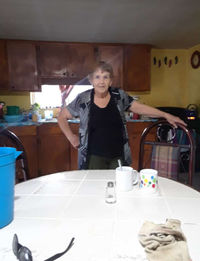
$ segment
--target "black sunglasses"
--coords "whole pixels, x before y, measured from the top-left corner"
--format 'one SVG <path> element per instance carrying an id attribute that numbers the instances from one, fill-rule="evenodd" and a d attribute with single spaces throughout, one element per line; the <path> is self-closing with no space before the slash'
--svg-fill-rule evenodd
<path id="1" fill-rule="evenodd" d="M 16 234 L 14 234 L 12 245 L 13 252 L 19 261 L 31 261 L 33 260 L 31 251 L 26 247 L 21 245 L 18 241 L 18 238 Z M 53 261 L 57 259 L 66 253 L 71 248 L 74 243 L 74 239 L 76 238 L 72 238 L 67 248 L 63 252 L 56 254 L 53 256 L 43 261 Z"/>

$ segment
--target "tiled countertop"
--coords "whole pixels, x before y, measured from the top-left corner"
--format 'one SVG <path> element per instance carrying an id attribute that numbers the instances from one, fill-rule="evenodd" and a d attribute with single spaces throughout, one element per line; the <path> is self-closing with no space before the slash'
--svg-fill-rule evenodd
<path id="1" fill-rule="evenodd" d="M 0 122 L 0 127 L 8 127 L 23 126 L 28 126 L 37 125 L 37 126 L 42 124 L 49 123 L 57 123 L 57 119 L 55 118 L 51 119 L 53 120 L 47 120 L 43 119 L 37 122 L 31 121 L 33 120 L 24 121 L 9 123 L 4 121 Z M 69 120 L 69 122 L 75 123 L 79 123 L 80 121 L 76 119 L 72 120 Z"/>
<path id="2" fill-rule="evenodd" d="M 4 121 L 0 121 L 0 127 L 6 127 L 4 128 L 11 127 L 20 126 L 24 126 L 39 125 L 47 123 L 57 123 L 57 118 L 53 118 L 52 120 L 47 120 L 43 119 L 38 122 L 33 122 L 32 120 L 24 121 L 9 123 Z M 127 119 L 127 122 L 153 122 L 157 120 L 158 119 L 139 119 L 135 120 L 131 119 Z M 78 119 L 74 119 L 72 120 L 68 120 L 68 122 L 73 123 L 80 123 L 80 120 Z"/>

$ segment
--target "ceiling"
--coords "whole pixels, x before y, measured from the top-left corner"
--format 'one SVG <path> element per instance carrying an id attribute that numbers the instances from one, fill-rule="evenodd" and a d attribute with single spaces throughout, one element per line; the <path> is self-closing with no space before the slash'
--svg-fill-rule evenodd
<path id="1" fill-rule="evenodd" d="M 41 40 L 50 41 L 85 42 L 124 43 L 140 43 L 151 44 L 157 48 L 189 48 L 200 43 L 200 0 L 97 0 L 0 0 L 0 38 L 7 39 Z"/>

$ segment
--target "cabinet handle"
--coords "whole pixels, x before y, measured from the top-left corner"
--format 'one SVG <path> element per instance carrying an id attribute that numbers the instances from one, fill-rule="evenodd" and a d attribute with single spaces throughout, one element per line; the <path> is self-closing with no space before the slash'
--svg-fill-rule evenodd
<path id="1" fill-rule="evenodd" d="M 98 54 L 98 47 L 94 47 L 94 54 Z"/>
<path id="2" fill-rule="evenodd" d="M 63 73 L 64 76 L 69 77 L 69 72 L 67 71 Z"/>
<path id="3" fill-rule="evenodd" d="M 94 47 L 94 55 L 96 59 L 98 59 L 99 53 L 99 48 L 98 47 Z"/>

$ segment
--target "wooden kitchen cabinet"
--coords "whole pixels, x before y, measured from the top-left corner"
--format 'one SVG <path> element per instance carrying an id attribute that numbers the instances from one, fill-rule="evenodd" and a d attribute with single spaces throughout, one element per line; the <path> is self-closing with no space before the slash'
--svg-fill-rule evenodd
<path id="1" fill-rule="evenodd" d="M 37 126 L 33 126 L 25 126 L 9 127 L 9 131 L 10 130 L 18 136 L 20 140 L 21 140 L 26 152 L 27 156 L 28 164 L 29 168 L 29 172 L 30 178 L 34 178 L 38 177 L 38 156 L 37 137 Z"/>
<path id="2" fill-rule="evenodd" d="M 36 46 L 37 51 L 37 55 L 38 69 L 40 77 L 44 77 L 49 78 L 54 77 L 58 77 L 62 78 L 63 77 L 67 77 L 67 63 L 69 59 L 67 55 L 68 52 L 67 45 L 62 43 L 43 43 L 41 44 Z"/>
<path id="3" fill-rule="evenodd" d="M 37 58 L 38 62 L 39 74 L 41 78 L 41 83 L 46 83 L 69 84 L 74 84 L 79 81 L 86 77 L 91 71 L 94 65 L 95 59 L 93 46 L 90 44 L 78 44 L 56 43 L 42 43 L 39 45 L 37 45 Z"/>
<path id="4" fill-rule="evenodd" d="M 36 60 L 36 52 L 35 45 L 30 41 L 9 41 L 8 39 L 7 44 L 8 65 L 9 73 L 9 89 L 16 91 L 39 91 L 40 89 L 38 81 L 37 67 Z"/>
<path id="5" fill-rule="evenodd" d="M 68 65 L 68 69 L 69 77 L 72 78 L 77 78 L 81 80 L 88 76 L 93 70 L 94 69 L 95 61 L 95 56 L 94 47 L 90 44 L 79 44 L 73 43 L 75 44 L 67 44 L 69 52 L 70 62 Z"/>
<path id="6" fill-rule="evenodd" d="M 6 49 L 6 41 L 4 40 L 0 40 L 0 90 L 8 90 L 8 84 L 9 86 L 8 81 L 9 83 L 8 68 L 7 58 Z"/>
<path id="7" fill-rule="evenodd" d="M 122 46 L 106 45 L 99 45 L 95 47 L 96 57 L 97 61 L 103 61 L 107 62 L 111 64 L 113 68 L 114 77 L 113 79 L 112 86 L 117 87 L 122 87 L 123 85 L 123 48 Z"/>
<path id="8" fill-rule="evenodd" d="M 34 178 L 45 175 L 65 171 L 70 170 L 74 170 L 78 169 L 78 150 L 74 149 L 61 131 L 57 123 L 45 123 L 38 126 L 34 125 L 30 126 L 24 126 L 10 127 L 9 129 L 17 135 L 21 140 L 26 152 L 27 156 L 30 175 L 29 179 L 30 178 Z M 79 124 L 70 124 L 72 129 L 74 133 L 78 134 Z"/>
<path id="9" fill-rule="evenodd" d="M 124 48 L 124 58 L 123 79 L 123 89 L 127 91 L 149 91 L 150 89 L 150 66 L 151 46 L 149 45 L 125 45 Z"/>
<path id="10" fill-rule="evenodd" d="M 37 127 L 38 139 L 38 160 L 39 176 L 41 176 L 53 173 L 65 171 L 70 170 L 70 146 L 69 142 L 62 132 L 61 131 L 57 123 L 45 123 Z"/>
<path id="11" fill-rule="evenodd" d="M 34 178 L 36 177 L 54 173 L 71 170 L 78 170 L 78 150 L 73 147 L 64 135 L 60 129 L 57 123 L 44 123 L 40 125 L 12 127 L 8 128 L 17 135 L 21 140 L 27 154 L 29 168 L 30 174 L 30 178 Z M 131 150 L 133 162 L 131 166 L 135 169 L 138 169 L 139 149 L 139 144 L 141 135 L 144 129 L 152 123 L 150 122 L 128 122 L 127 127 L 129 138 L 129 142 Z M 75 123 L 70 123 L 70 126 L 74 134 L 78 135 L 79 131 L 79 124 Z M 145 160 L 148 158 L 151 152 L 151 146 L 145 147 Z M 149 140 L 153 139 L 152 133 L 148 138 Z"/>
<path id="12" fill-rule="evenodd" d="M 140 141 L 141 135 L 144 129 L 152 124 L 152 122 L 128 122 L 127 125 L 128 134 L 129 138 L 129 143 L 131 150 L 132 157 L 132 161 L 133 161 L 131 166 L 135 169 L 138 170 L 139 153 Z M 147 162 L 150 156 L 152 148 L 151 146 L 146 146 L 145 149 L 145 155 L 144 162 Z M 149 140 L 153 140 L 153 134 L 150 133 L 148 137 Z M 148 165 L 146 165 L 146 167 L 151 167 Z"/>
<path id="13" fill-rule="evenodd" d="M 78 150 L 76 149 L 70 144 L 70 164 L 71 162 L 70 170 L 77 170 L 78 168 Z M 79 124 L 75 123 L 70 123 L 70 127 L 72 131 L 74 134 L 79 135 Z"/>

